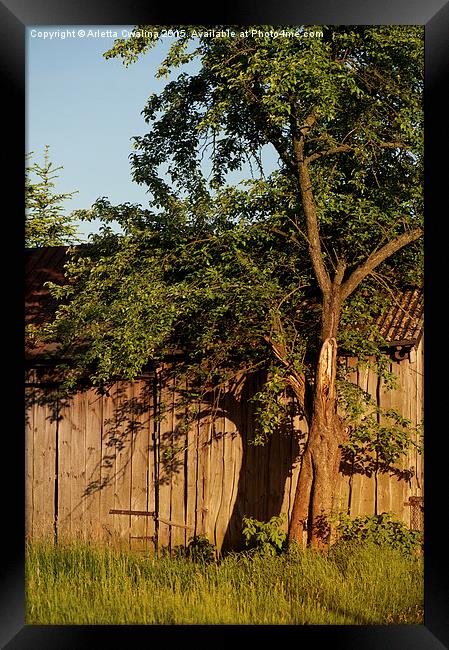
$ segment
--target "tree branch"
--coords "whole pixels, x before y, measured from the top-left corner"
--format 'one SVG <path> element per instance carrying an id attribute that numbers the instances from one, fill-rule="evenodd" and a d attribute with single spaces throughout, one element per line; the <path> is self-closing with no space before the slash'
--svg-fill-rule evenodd
<path id="1" fill-rule="evenodd" d="M 371 253 L 364 263 L 357 267 L 346 281 L 341 285 L 341 294 L 342 300 L 345 300 L 357 287 L 363 280 L 368 275 L 380 264 L 400 249 L 418 239 L 422 236 L 423 232 L 422 228 L 415 228 L 417 229 L 404 233 L 395 239 L 389 242 L 381 248 Z"/>
<path id="2" fill-rule="evenodd" d="M 333 285 L 336 287 L 340 287 L 344 276 L 344 273 L 346 269 L 346 263 L 344 259 L 341 258 L 337 260 L 336 273 L 333 281 Z"/>
<path id="3" fill-rule="evenodd" d="M 294 136 L 294 149 L 297 167 L 299 183 L 304 213 L 306 218 L 307 236 L 311 261 L 319 286 L 323 294 L 328 294 L 330 290 L 331 284 L 330 278 L 323 261 L 317 214 L 314 201 L 311 181 L 307 165 L 304 156 L 304 128 L 302 128 L 300 137 Z M 309 124 L 306 124 L 306 129 L 310 128 Z"/>
<path id="4" fill-rule="evenodd" d="M 411 146 L 403 142 L 395 141 L 391 141 L 393 142 L 384 142 L 378 143 L 377 147 L 384 148 L 392 148 L 409 149 L 410 147 Z"/>
<path id="5" fill-rule="evenodd" d="M 308 423 L 310 424 L 310 414 L 306 402 L 306 386 L 305 377 L 293 368 L 287 359 L 287 354 L 285 345 L 275 342 L 270 335 L 265 334 L 263 337 L 265 341 L 269 344 L 276 357 L 288 371 L 288 374 L 286 380 L 292 389 L 299 403 L 301 409 Z"/>
<path id="6" fill-rule="evenodd" d="M 305 139 L 316 122 L 316 117 L 312 112 L 299 126 L 294 104 L 293 103 L 290 118 L 290 126 L 293 145 L 294 160 L 296 168 L 295 171 L 298 175 L 299 184 L 302 203 L 306 220 L 307 241 L 311 260 L 314 272 L 323 295 L 329 294 L 331 287 L 331 283 L 330 278 L 325 266 L 323 258 L 319 230 L 318 219 L 315 206 L 311 181 L 304 153 L 305 143 Z"/>
<path id="7" fill-rule="evenodd" d="M 293 234 L 287 233 L 286 233 L 275 227 L 271 227 L 273 228 L 270 228 L 270 231 L 280 235 L 288 239 L 291 239 L 296 245 L 300 246 L 300 242 L 298 240 Z"/>
<path id="8" fill-rule="evenodd" d="M 340 153 L 344 153 L 349 152 L 354 150 L 354 146 L 342 144 L 327 150 L 323 150 L 312 154 L 305 159 L 306 165 L 314 161 L 323 157 L 335 155 Z M 386 142 L 378 143 L 376 146 L 380 148 L 405 149 L 410 148 L 407 144 L 397 141 L 393 141 L 391 142 Z"/>
<path id="9" fill-rule="evenodd" d="M 337 147 L 319 152 L 314 153 L 309 156 L 305 158 L 305 163 L 308 164 L 322 157 L 334 155 L 340 153 L 348 152 L 353 150 L 353 147 L 350 145 L 339 145 Z"/>

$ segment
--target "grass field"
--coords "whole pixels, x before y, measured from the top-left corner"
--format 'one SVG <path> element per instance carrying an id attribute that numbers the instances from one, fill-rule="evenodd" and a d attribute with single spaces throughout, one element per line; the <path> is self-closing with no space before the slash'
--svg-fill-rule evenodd
<path id="1" fill-rule="evenodd" d="M 76 544 L 55 547 L 48 544 L 34 543 L 26 548 L 26 624 L 332 624 L 423 624 L 423 559 L 403 556 L 393 549 L 368 546 L 353 547 L 350 551 L 332 551 L 326 556 L 307 550 L 277 557 L 253 557 L 243 554 L 229 554 L 217 562 L 202 563 L 183 558 L 142 556 L 115 549 Z"/>

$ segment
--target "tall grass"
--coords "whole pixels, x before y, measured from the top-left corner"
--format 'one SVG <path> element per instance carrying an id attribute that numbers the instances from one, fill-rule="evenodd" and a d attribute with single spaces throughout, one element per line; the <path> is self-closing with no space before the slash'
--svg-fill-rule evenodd
<path id="1" fill-rule="evenodd" d="M 231 554 L 214 563 L 200 563 L 181 558 L 141 556 L 112 548 L 78 544 L 55 547 L 49 544 L 33 543 L 26 548 L 26 620 L 28 624 L 330 624 L 422 624 L 423 594 L 422 559 L 405 557 L 395 550 L 365 545 L 332 552 L 325 556 L 310 550 L 274 557 L 253 557 L 243 554 Z"/>

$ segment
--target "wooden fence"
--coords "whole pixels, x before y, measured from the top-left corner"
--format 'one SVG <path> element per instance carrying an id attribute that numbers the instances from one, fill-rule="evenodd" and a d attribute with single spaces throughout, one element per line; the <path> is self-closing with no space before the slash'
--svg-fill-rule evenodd
<path id="1" fill-rule="evenodd" d="M 186 544 L 193 535 L 204 534 L 219 547 L 240 547 L 242 518 L 245 514 L 264 521 L 283 512 L 289 520 L 301 459 L 301 449 L 307 437 L 307 424 L 293 413 L 288 428 L 272 437 L 265 447 L 251 444 L 255 426 L 255 405 L 249 399 L 259 388 L 261 378 L 253 377 L 245 383 L 239 396 L 223 393 L 214 412 L 210 402 L 186 404 L 182 386 L 169 384 L 158 376 L 145 378 L 132 382 L 117 381 L 106 396 L 90 388 L 68 400 L 59 399 L 53 387 L 44 383 L 35 368 L 29 372 L 27 382 L 26 477 L 26 528 L 29 538 L 50 537 L 56 539 L 91 538 L 121 542 L 141 550 Z M 404 464 L 409 471 L 374 472 L 372 468 L 359 468 L 343 464 L 333 508 L 355 515 L 393 512 L 409 525 L 423 492 L 423 463 L 420 455 L 412 450 Z M 402 360 L 391 360 L 391 368 L 401 383 L 396 390 L 386 391 L 375 374 L 368 370 L 353 372 L 352 380 L 373 396 L 382 408 L 395 408 L 416 424 L 422 420 L 423 390 L 423 342 Z M 409 497 L 415 497 L 415 505 L 409 506 Z M 185 426 L 185 416 L 188 411 L 190 422 Z"/>

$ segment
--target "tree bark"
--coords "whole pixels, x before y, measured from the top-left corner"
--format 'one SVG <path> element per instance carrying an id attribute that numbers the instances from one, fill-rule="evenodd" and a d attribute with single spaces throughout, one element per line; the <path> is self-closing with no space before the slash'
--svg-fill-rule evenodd
<path id="1" fill-rule="evenodd" d="M 344 426 L 337 412 L 336 384 L 337 346 L 335 338 L 326 338 L 322 345 L 317 366 L 314 390 L 313 408 L 308 438 L 303 457 L 295 495 L 289 531 L 289 542 L 295 541 L 301 545 L 306 541 L 315 546 L 327 545 L 329 532 L 325 517 L 331 512 L 338 478 L 340 457 L 340 446 L 344 438 Z M 307 533 L 307 540 L 303 539 L 305 529 Z"/>
<path id="2" fill-rule="evenodd" d="M 336 373 L 337 365 L 337 345 L 336 340 L 341 312 L 341 295 L 340 288 L 345 268 L 342 262 L 337 268 L 336 275 L 329 290 L 324 294 L 321 330 L 321 347 L 316 368 L 308 439 L 303 455 L 293 506 L 289 531 L 289 542 L 295 541 L 301 545 L 306 541 L 316 547 L 327 543 L 329 531 L 326 521 L 326 517 L 332 509 L 338 478 L 340 458 L 340 446 L 344 439 L 344 425 L 337 411 Z M 306 540 L 304 532 L 307 531 Z"/>

